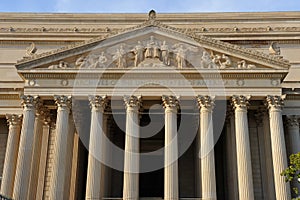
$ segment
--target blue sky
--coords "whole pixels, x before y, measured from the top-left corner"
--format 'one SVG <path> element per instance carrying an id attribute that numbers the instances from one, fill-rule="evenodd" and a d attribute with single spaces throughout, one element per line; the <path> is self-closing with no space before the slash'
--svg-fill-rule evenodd
<path id="1" fill-rule="evenodd" d="M 1 0 L 0 5 L 0 12 L 69 12 L 82 12 L 86 13 L 93 12 L 102 13 L 104 12 L 109 13 L 122 12 L 145 13 L 152 9 L 156 10 L 158 12 L 226 12 L 259 11 L 300 11 L 300 0 L 83 0 L 11 0 Z"/>

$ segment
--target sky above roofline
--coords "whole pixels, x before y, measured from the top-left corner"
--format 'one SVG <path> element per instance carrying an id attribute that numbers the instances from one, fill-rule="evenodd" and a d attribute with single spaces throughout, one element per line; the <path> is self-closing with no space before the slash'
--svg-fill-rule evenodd
<path id="1" fill-rule="evenodd" d="M 161 13 L 188 12 L 244 12 L 277 11 L 300 11 L 300 0 L 204 0 L 159 0 L 84 0 L 86 1 L 78 0 L 47 0 L 43 1 L 39 0 L 17 0 L 13 1 L 9 0 L 2 0 L 0 4 L 0 12 L 43 12 L 66 13 L 146 13 L 150 10 L 153 9 Z"/>

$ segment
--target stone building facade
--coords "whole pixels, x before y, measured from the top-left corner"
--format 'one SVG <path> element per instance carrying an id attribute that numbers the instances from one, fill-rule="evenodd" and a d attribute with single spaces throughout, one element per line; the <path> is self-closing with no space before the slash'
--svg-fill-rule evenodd
<path id="1" fill-rule="evenodd" d="M 0 13 L 0 75 L 1 79 L 0 96 L 0 159 L 1 195 L 18 200 L 45 199 L 123 199 L 127 200 L 142 199 L 224 199 L 233 200 L 272 199 L 289 200 L 292 196 L 291 187 L 297 187 L 296 183 L 288 184 L 280 174 L 287 166 L 289 155 L 300 151 L 299 119 L 300 113 L 300 12 L 160 14 L 150 10 L 149 14 L 58 14 Z"/>

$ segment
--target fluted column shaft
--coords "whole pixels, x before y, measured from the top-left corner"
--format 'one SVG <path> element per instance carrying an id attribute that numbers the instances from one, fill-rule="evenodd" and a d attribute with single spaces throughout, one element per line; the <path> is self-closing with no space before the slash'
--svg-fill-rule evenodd
<path id="1" fill-rule="evenodd" d="M 23 119 L 19 146 L 17 166 L 14 186 L 13 195 L 13 199 L 20 200 L 27 199 L 29 188 L 30 173 L 32 158 L 33 147 L 34 135 L 34 127 L 36 107 L 39 101 L 39 98 L 28 95 L 28 96 L 21 96 L 23 107 Z"/>
<path id="2" fill-rule="evenodd" d="M 197 99 L 199 105 L 200 111 L 200 147 L 201 167 L 201 171 L 202 193 L 202 200 L 216 200 L 217 198 L 216 188 L 215 171 L 214 147 L 213 123 L 212 118 L 212 112 L 214 105 L 214 99 L 208 96 L 198 96 Z"/>
<path id="3" fill-rule="evenodd" d="M 103 126 L 103 115 L 106 103 L 106 97 L 96 96 L 89 96 L 89 98 L 91 109 L 91 121 L 90 130 L 89 151 L 88 164 L 87 177 L 86 196 L 86 200 L 101 200 L 103 191 L 101 191 L 102 186 L 101 185 L 101 173 L 102 167 L 101 160 L 101 156 L 103 152 L 103 137 L 104 133 Z"/>
<path id="4" fill-rule="evenodd" d="M 248 98 L 244 96 L 233 96 L 232 99 L 233 106 L 235 110 L 235 118 L 236 140 L 237 161 L 238 181 L 239 195 L 239 199 L 246 200 L 254 200 L 253 180 L 252 175 L 251 157 L 248 124 L 247 114 Z"/>
<path id="5" fill-rule="evenodd" d="M 141 100 L 140 97 L 132 96 L 124 96 L 124 100 L 126 108 L 126 126 L 125 147 L 124 170 L 124 177 L 123 196 L 123 200 L 139 200 L 139 139 L 140 135 L 139 128 L 139 115 L 138 111 L 141 104 Z"/>
<path id="6" fill-rule="evenodd" d="M 291 115 L 289 117 L 288 115 L 286 120 L 287 130 L 287 134 L 289 142 L 290 149 L 289 147 L 289 149 L 291 154 L 294 154 L 300 152 L 300 143 L 299 126 L 299 121 L 298 123 L 299 116 Z"/>
<path id="7" fill-rule="evenodd" d="M 46 171 L 47 156 L 49 137 L 50 130 L 50 126 L 49 124 L 51 120 L 50 121 L 50 116 L 48 112 L 45 116 L 44 114 L 43 124 L 42 139 L 41 156 L 39 166 L 37 189 L 36 198 L 37 200 L 41 200 L 43 197 L 44 187 Z"/>
<path id="8" fill-rule="evenodd" d="M 284 177 L 280 175 L 283 170 L 287 167 L 287 161 L 285 141 L 284 134 L 282 116 L 282 108 L 283 102 L 280 96 L 267 96 L 267 103 L 269 110 L 270 126 L 271 140 L 272 154 L 273 158 L 274 176 L 276 199 L 287 200 L 291 199 L 291 196 L 289 183 L 286 183 Z"/>
<path id="9" fill-rule="evenodd" d="M 164 176 L 164 200 L 179 200 L 178 173 L 178 152 L 177 129 L 177 121 L 178 99 L 173 96 L 163 96 L 162 98 L 165 110 L 165 143 Z"/>
<path id="10" fill-rule="evenodd" d="M 286 117 L 287 135 L 288 142 L 289 146 L 289 154 L 295 154 L 299 152 L 300 152 L 300 141 L 299 126 L 299 121 L 298 123 L 299 117 L 300 116 L 290 115 Z M 297 180 L 293 180 L 291 184 L 292 186 L 292 188 L 297 188 L 299 192 L 300 190 L 300 185 Z"/>
<path id="11" fill-rule="evenodd" d="M 66 177 L 66 170 L 67 150 L 69 126 L 69 117 L 71 105 L 71 98 L 64 96 L 55 96 L 54 98 L 58 107 L 57 112 L 56 130 L 55 147 L 55 152 L 52 176 L 51 184 L 50 189 L 50 199 L 60 200 L 64 200 L 64 188 Z"/>
<path id="12" fill-rule="evenodd" d="M 43 115 L 47 112 L 46 108 L 42 107 L 42 105 L 37 106 L 35 121 L 34 134 L 33 153 L 32 161 L 31 165 L 30 182 L 29 190 L 28 199 L 35 199 L 36 197 L 39 174 L 39 172 L 38 174 L 40 164 L 41 152 L 42 141 L 43 133 L 42 134 L 43 126 Z"/>
<path id="13" fill-rule="evenodd" d="M 22 119 L 22 115 L 16 115 L 12 114 L 14 115 L 6 115 L 7 120 L 9 125 L 9 130 L 6 149 L 4 164 L 2 179 L 1 185 L 1 189 L 0 193 L 8 197 L 12 197 L 13 193 L 13 189 L 15 176 L 19 145 L 20 135 L 21 123 Z"/>

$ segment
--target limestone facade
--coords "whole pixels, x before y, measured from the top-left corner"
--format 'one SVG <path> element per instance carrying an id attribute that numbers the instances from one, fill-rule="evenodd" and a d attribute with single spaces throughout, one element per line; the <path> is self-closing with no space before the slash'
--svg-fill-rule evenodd
<path id="1" fill-rule="evenodd" d="M 124 199 L 128 200 L 147 199 L 234 199 L 292 199 L 291 187 L 299 187 L 299 183 L 286 183 L 279 173 L 287 167 L 288 156 L 300 150 L 299 122 L 300 118 L 300 12 L 242 13 L 220 13 L 164 14 L 151 11 L 147 14 L 64 14 L 0 13 L 0 75 L 1 79 L 0 96 L 0 194 L 17 200 L 71 199 Z"/>

